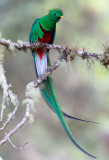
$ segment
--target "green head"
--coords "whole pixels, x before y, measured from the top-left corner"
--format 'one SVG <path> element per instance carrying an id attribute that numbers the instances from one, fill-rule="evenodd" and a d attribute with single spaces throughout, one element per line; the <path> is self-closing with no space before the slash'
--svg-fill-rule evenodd
<path id="1" fill-rule="evenodd" d="M 54 29 L 55 29 L 56 25 L 56 23 L 61 19 L 59 18 L 63 18 L 63 12 L 59 9 L 52 9 L 47 13 L 49 14 L 41 18 L 40 19 L 40 23 L 43 29 L 48 30 L 46 31 L 50 31 Z"/>
<path id="2" fill-rule="evenodd" d="M 48 16 L 50 19 L 51 20 L 57 22 L 61 19 L 59 18 L 63 18 L 63 12 L 59 9 L 51 9 L 50 11 L 49 9 Z"/>

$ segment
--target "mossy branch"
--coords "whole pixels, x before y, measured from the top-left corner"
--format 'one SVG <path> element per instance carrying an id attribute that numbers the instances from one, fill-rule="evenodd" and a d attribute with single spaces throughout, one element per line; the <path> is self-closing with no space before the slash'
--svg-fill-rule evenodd
<path id="1" fill-rule="evenodd" d="M 28 42 L 25 42 L 18 40 L 17 43 L 13 42 L 10 41 L 12 40 L 0 39 L 0 44 L 6 47 L 10 52 L 14 52 L 15 49 L 24 51 L 24 52 L 28 50 L 26 49 L 32 49 L 40 47 L 42 48 L 49 49 L 53 49 L 58 51 L 58 52 L 63 54 L 64 55 L 62 59 L 67 59 L 69 56 L 70 60 L 74 60 L 73 59 L 74 56 L 78 56 L 82 58 L 83 59 L 90 59 L 94 58 L 97 62 L 98 61 L 106 67 L 109 65 L 109 48 L 108 44 L 104 45 L 102 43 L 102 49 L 103 47 L 102 53 L 97 53 L 99 52 L 93 53 L 95 52 L 88 52 L 84 47 L 81 51 L 77 46 L 70 47 L 72 48 L 68 47 L 65 47 L 65 48 L 59 45 L 52 44 L 40 43 L 41 42 L 37 43 L 34 43 L 32 44 Z"/>

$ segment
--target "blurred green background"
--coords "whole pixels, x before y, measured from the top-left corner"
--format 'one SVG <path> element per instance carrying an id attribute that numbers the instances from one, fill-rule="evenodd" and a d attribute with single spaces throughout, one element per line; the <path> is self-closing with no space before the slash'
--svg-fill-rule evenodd
<path id="1" fill-rule="evenodd" d="M 89 51 L 102 51 L 100 43 L 106 43 L 109 39 L 109 1 L 107 0 L 55 0 L 0 0 L 0 32 L 2 33 L 2 37 L 14 41 L 20 40 L 27 41 L 32 24 L 34 20 L 46 14 L 50 8 L 59 8 L 63 10 L 64 14 L 64 18 L 57 25 L 57 31 L 55 43 L 64 46 L 70 46 L 77 45 L 81 48 L 84 47 Z M 54 80 L 59 101 L 62 107 L 62 109 L 73 116 L 99 122 L 104 126 L 68 120 L 67 121 L 73 134 L 81 146 L 89 152 L 98 157 L 98 160 L 109 160 L 109 72 L 102 66 L 98 63 L 90 64 L 85 60 L 84 61 L 78 58 L 77 58 L 71 63 L 65 64 L 65 63 L 52 74 Z M 90 160 L 90 158 L 81 152 L 72 144 L 61 126 L 57 117 L 48 107 L 42 99 L 41 99 L 39 104 L 36 105 L 37 111 L 35 118 L 35 123 L 32 125 L 27 125 L 11 138 L 15 145 L 19 146 L 29 140 L 29 144 L 20 152 L 14 150 L 9 143 L 4 144 L 0 149 L 0 156 L 2 156 L 4 160 L 52 160 Z M 16 51 L 16 57 L 14 57 L 5 50 L 5 60 L 4 65 L 8 82 L 12 84 L 14 93 L 17 94 L 21 102 L 25 96 L 24 94 L 26 85 L 29 81 L 36 81 L 33 60 L 30 51 L 26 54 Z M 25 110 L 24 105 L 17 113 L 17 117 L 11 122 L 11 126 L 8 127 L 7 131 L 21 120 Z M 57 59 L 58 55 L 57 51 L 52 51 L 51 56 L 52 63 Z M 13 107 L 8 105 L 7 112 L 12 111 Z M 2 97 L 2 93 L 0 89 L 1 99 Z M 0 137 L 4 134 L 3 132 Z"/>

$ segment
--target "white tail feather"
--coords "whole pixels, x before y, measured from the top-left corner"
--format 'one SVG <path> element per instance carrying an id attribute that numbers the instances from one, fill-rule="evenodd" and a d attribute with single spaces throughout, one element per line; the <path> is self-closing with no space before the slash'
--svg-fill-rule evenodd
<path id="1" fill-rule="evenodd" d="M 44 53 L 42 58 L 41 60 L 39 56 L 36 52 L 35 57 L 35 63 L 38 76 L 38 77 L 42 76 L 45 72 L 47 68 L 47 53 Z"/>

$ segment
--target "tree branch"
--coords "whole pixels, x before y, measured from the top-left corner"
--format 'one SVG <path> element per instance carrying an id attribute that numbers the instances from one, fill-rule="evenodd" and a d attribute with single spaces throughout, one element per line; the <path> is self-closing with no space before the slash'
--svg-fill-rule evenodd
<path id="1" fill-rule="evenodd" d="M 32 49 L 40 47 L 46 49 L 54 49 L 58 51 L 59 53 L 63 53 L 65 56 L 63 56 L 63 60 L 64 59 L 66 55 L 66 59 L 69 55 L 70 59 L 70 60 L 74 60 L 73 59 L 74 56 L 78 56 L 82 58 L 83 59 L 88 59 L 95 58 L 95 60 L 99 61 L 101 63 L 106 67 L 109 65 L 109 48 L 108 44 L 104 45 L 102 43 L 103 53 L 97 53 L 99 52 L 93 53 L 95 52 L 90 52 L 86 51 L 86 49 L 84 48 L 81 50 L 76 46 L 69 48 L 67 47 L 65 48 L 61 46 L 53 44 L 48 44 L 39 42 L 37 43 L 32 43 L 34 44 L 27 42 L 25 42 L 18 40 L 17 43 L 13 42 L 10 41 L 12 40 L 0 39 L 0 44 L 6 47 L 9 51 L 13 52 L 15 49 L 25 51 L 28 49 Z"/>

